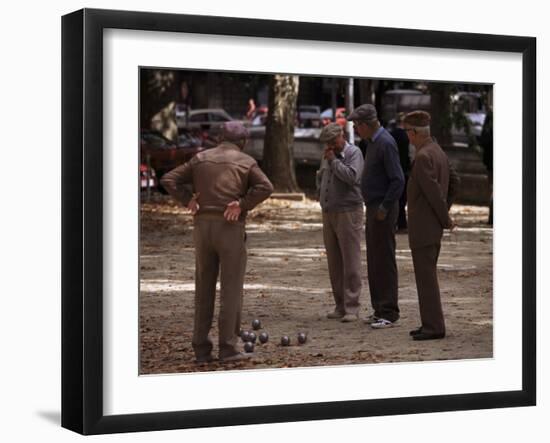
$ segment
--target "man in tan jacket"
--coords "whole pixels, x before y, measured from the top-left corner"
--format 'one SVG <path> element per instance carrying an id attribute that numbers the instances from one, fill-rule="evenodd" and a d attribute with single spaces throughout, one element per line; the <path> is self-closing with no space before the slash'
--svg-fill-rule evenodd
<path id="1" fill-rule="evenodd" d="M 217 278 L 220 273 L 220 308 L 218 321 L 219 333 L 219 361 L 237 361 L 249 356 L 238 351 L 236 346 L 240 327 L 244 278 L 247 258 L 245 224 L 246 213 L 268 197 L 273 192 L 273 186 L 252 157 L 242 152 L 248 139 L 248 130 L 239 122 L 229 122 L 224 124 L 222 132 L 223 141 L 219 146 L 199 153 L 194 158 L 163 176 L 161 183 L 170 194 L 190 210 L 194 216 L 194 239 L 196 263 L 195 284 L 195 307 L 194 330 L 192 343 L 197 363 L 212 361 L 212 343 L 209 338 L 214 309 Z"/>
<path id="2" fill-rule="evenodd" d="M 458 182 L 458 177 L 450 165 L 446 154 L 430 135 L 430 114 L 423 111 L 415 111 L 406 115 L 404 122 L 409 141 L 416 147 L 416 153 L 407 188 L 408 202 L 408 231 L 418 295 L 421 320 L 421 327 L 410 332 L 414 340 L 427 340 L 444 338 L 446 333 L 437 274 L 437 265 L 444 228 L 453 229 L 455 224 L 449 215 L 449 209 L 452 203 Z"/>

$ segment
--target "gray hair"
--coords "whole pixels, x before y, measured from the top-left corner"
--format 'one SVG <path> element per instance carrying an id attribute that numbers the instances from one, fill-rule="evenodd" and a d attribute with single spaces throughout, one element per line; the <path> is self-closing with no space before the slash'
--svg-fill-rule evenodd
<path id="1" fill-rule="evenodd" d="M 343 134 L 343 129 L 338 123 L 332 122 L 323 128 L 320 134 L 320 139 L 321 143 L 325 143 L 331 141 L 339 136 Z"/>
<path id="2" fill-rule="evenodd" d="M 422 134 L 420 135 L 430 136 L 431 132 L 430 131 L 430 126 L 419 126 L 417 127 L 413 127 L 417 133 Z"/>
<path id="3" fill-rule="evenodd" d="M 243 150 L 248 140 L 248 138 L 244 138 L 236 140 L 231 140 L 230 142 L 235 145 L 236 145 L 242 150 Z M 223 140 L 226 141 L 230 141 L 228 140 Z"/>

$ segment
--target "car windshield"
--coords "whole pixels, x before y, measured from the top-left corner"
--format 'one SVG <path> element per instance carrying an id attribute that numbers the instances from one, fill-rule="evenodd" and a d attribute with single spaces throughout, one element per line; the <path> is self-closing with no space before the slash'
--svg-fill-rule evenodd
<path id="1" fill-rule="evenodd" d="M 210 121 L 217 122 L 221 122 L 230 121 L 231 119 L 230 117 L 225 115 L 221 113 L 210 113 Z"/>
<path id="2" fill-rule="evenodd" d="M 154 147 L 163 147 L 167 145 L 168 145 L 168 143 L 165 139 L 158 135 L 151 133 L 143 133 L 142 135 L 142 139 L 148 144 Z"/>
<path id="3" fill-rule="evenodd" d="M 299 108 L 300 112 L 317 113 L 320 111 L 318 107 L 314 106 L 300 106 Z"/>
<path id="4" fill-rule="evenodd" d="M 203 113 L 197 113 L 192 115 L 191 115 L 189 119 L 190 122 L 206 122 L 207 120 L 207 115 L 206 115 Z"/>

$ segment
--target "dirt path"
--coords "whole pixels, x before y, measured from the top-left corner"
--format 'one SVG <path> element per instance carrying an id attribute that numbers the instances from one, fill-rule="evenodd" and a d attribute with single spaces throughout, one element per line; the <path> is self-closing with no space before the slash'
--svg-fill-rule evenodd
<path id="1" fill-rule="evenodd" d="M 438 268 L 448 335 L 443 341 L 413 342 L 407 332 L 419 325 L 418 305 L 411 256 L 406 235 L 397 235 L 397 257 L 399 277 L 400 326 L 377 332 L 361 322 L 344 324 L 338 321 L 326 319 L 326 313 L 333 309 L 333 304 L 322 237 L 322 226 L 318 203 L 313 201 L 293 202 L 286 200 L 268 200 L 249 215 L 247 226 L 249 256 L 246 276 L 243 315 L 243 328 L 250 329 L 251 320 L 259 318 L 270 339 L 266 344 L 256 346 L 253 360 L 244 363 L 222 365 L 216 362 L 198 366 L 194 364 L 191 343 L 193 318 L 194 276 L 194 254 L 192 242 L 192 217 L 165 197 L 156 196 L 155 203 L 142 203 L 141 230 L 140 352 L 142 374 L 170 373 L 244 368 L 287 367 L 406 361 L 479 358 L 492 356 L 493 269 L 492 264 L 492 230 L 483 223 L 489 213 L 486 207 L 454 206 L 452 212 L 460 227 L 455 233 L 444 236 Z M 363 265 L 362 317 L 371 313 L 365 262 Z M 280 347 L 280 337 L 285 334 L 291 337 L 292 347 Z M 307 344 L 298 345 L 296 338 L 298 332 L 307 332 Z M 215 319 L 212 334 L 216 354 L 217 325 Z"/>

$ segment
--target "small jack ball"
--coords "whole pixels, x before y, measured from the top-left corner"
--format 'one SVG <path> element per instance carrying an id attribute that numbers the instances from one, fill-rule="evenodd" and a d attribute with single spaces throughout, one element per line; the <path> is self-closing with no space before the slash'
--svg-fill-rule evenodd
<path id="1" fill-rule="evenodd" d="M 257 337 L 255 333 L 250 331 L 248 335 L 248 342 L 255 343 Z"/>
<path id="2" fill-rule="evenodd" d="M 254 344 L 251 342 L 245 342 L 244 347 L 245 352 L 248 353 L 252 353 L 254 350 Z"/>
<path id="3" fill-rule="evenodd" d="M 268 341 L 269 337 L 267 333 L 266 332 L 262 332 L 259 336 L 259 341 L 263 344 L 264 344 Z"/>
<path id="4" fill-rule="evenodd" d="M 307 335 L 304 333 L 299 333 L 297 337 L 299 343 L 302 344 L 306 343 L 307 339 Z"/>
<path id="5" fill-rule="evenodd" d="M 261 321 L 258 319 L 254 319 L 252 322 L 252 328 L 255 330 L 259 330 L 261 327 Z"/>
<path id="6" fill-rule="evenodd" d="M 243 330 L 240 335 L 243 342 L 247 342 L 249 339 L 249 335 L 250 335 L 249 331 Z"/>
<path id="7" fill-rule="evenodd" d="M 284 346 L 289 346 L 290 344 L 290 338 L 286 335 L 281 338 L 281 345 Z"/>

